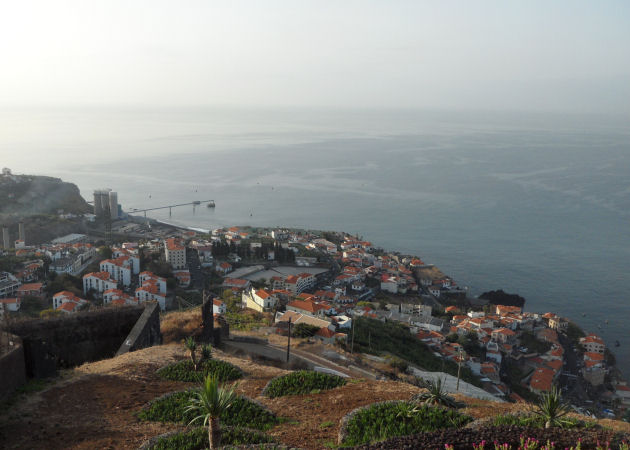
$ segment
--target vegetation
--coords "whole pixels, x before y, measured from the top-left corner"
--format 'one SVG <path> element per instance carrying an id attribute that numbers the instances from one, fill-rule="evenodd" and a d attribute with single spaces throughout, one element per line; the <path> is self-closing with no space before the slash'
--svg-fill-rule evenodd
<path id="1" fill-rule="evenodd" d="M 549 428 L 553 426 L 560 426 L 568 422 L 565 417 L 571 410 L 570 406 L 562 401 L 560 389 L 553 385 L 551 391 L 543 393 L 534 413 L 545 421 L 545 428 Z"/>
<path id="2" fill-rule="evenodd" d="M 321 328 L 316 326 L 305 323 L 300 323 L 292 327 L 292 336 L 302 338 L 307 338 L 313 336 Z"/>
<path id="3" fill-rule="evenodd" d="M 351 446 L 380 441 L 399 436 L 404 436 L 447 428 L 461 427 L 473 420 L 470 416 L 460 414 L 454 410 L 432 407 L 425 405 L 419 406 L 415 403 L 399 401 L 373 404 L 359 411 L 351 417 L 345 428 L 347 435 L 342 445 Z"/>
<path id="4" fill-rule="evenodd" d="M 438 357 L 421 341 L 409 332 L 409 329 L 402 324 L 391 322 L 384 323 L 378 320 L 360 317 L 355 319 L 354 351 L 376 354 L 387 353 L 394 355 L 430 371 L 443 371 L 452 375 L 457 376 L 457 364 L 452 361 L 447 361 Z M 467 367 L 461 367 L 461 379 L 477 386 L 481 386 L 480 380 Z"/>
<path id="5" fill-rule="evenodd" d="M 190 390 L 175 393 L 155 400 L 136 414 L 139 419 L 145 421 L 168 422 L 187 424 L 196 417 L 195 412 L 185 410 L 192 399 L 197 397 L 198 390 Z M 242 396 L 237 396 L 232 405 L 219 415 L 221 423 L 225 425 L 251 428 L 266 431 L 281 421 L 271 412 L 254 402 Z"/>
<path id="6" fill-rule="evenodd" d="M 497 290 L 495 291 L 491 291 L 485 292 L 479 296 L 479 298 L 488 300 L 492 304 L 497 305 L 514 306 L 523 307 L 526 299 L 516 294 L 511 294 L 507 293 L 502 290 Z"/>
<path id="7" fill-rule="evenodd" d="M 202 450 L 207 448 L 208 442 L 207 430 L 202 427 L 198 427 L 186 432 L 177 433 L 171 436 L 159 439 L 157 443 L 150 449 L 154 450 Z M 258 431 L 235 427 L 227 427 L 222 430 L 221 441 L 222 445 L 242 445 L 268 443 L 272 442 L 271 438 L 265 434 Z"/>
<path id="8" fill-rule="evenodd" d="M 202 382 L 207 375 L 213 375 L 217 377 L 219 381 L 230 381 L 238 379 L 242 377 L 242 373 L 240 369 L 227 362 L 216 359 L 208 359 L 199 364 L 198 370 L 195 370 L 192 361 L 188 360 L 178 362 L 165 367 L 156 372 L 161 378 L 174 381 L 195 382 Z"/>
<path id="9" fill-rule="evenodd" d="M 344 378 L 334 375 L 311 371 L 301 370 L 274 379 L 268 384 L 263 393 L 269 397 L 273 398 L 287 395 L 306 394 L 316 391 L 326 390 L 345 385 L 346 381 Z"/>
<path id="10" fill-rule="evenodd" d="M 190 357 L 193 368 L 196 372 L 198 369 L 198 364 L 196 358 L 196 350 L 197 346 L 195 341 L 193 337 L 189 337 L 184 341 L 185 345 L 185 346 L 189 353 L 189 357 Z"/>
<path id="11" fill-rule="evenodd" d="M 219 420 L 220 416 L 225 414 L 230 407 L 236 402 L 237 396 L 235 392 L 235 386 L 226 389 L 219 386 L 219 382 L 217 376 L 208 375 L 200 391 L 195 392 L 195 396 L 190 399 L 185 411 L 187 413 L 199 414 L 190 421 L 190 425 L 199 421 L 203 421 L 203 427 L 208 426 L 208 433 L 209 445 L 211 450 L 216 449 L 220 446 L 221 438 L 221 431 L 219 425 Z"/>
<path id="12" fill-rule="evenodd" d="M 422 383 L 427 390 L 426 392 L 420 393 L 413 397 L 413 401 L 421 402 L 427 405 L 438 406 L 436 405 L 445 406 L 451 408 L 457 408 L 461 406 L 454 398 L 448 395 L 444 389 L 442 379 L 439 378 L 435 380 L 422 380 Z"/>
<path id="13" fill-rule="evenodd" d="M 519 338 L 521 345 L 527 348 L 529 352 L 535 352 L 541 354 L 545 353 L 551 349 L 551 343 L 539 340 L 532 332 L 523 330 Z"/>
<path id="14" fill-rule="evenodd" d="M 546 423 L 543 417 L 535 414 L 531 415 L 517 415 L 508 414 L 504 415 L 500 415 L 495 417 L 493 421 L 493 426 L 511 425 L 532 427 L 539 428 L 544 428 Z M 580 428 L 593 428 L 598 426 L 597 422 L 589 421 L 584 421 L 579 419 L 566 417 L 562 422 L 558 424 L 559 427 L 567 429 Z"/>
<path id="15" fill-rule="evenodd" d="M 569 320 L 566 332 L 567 337 L 569 338 L 574 345 L 579 345 L 579 338 L 586 336 L 585 332 L 574 323 Z"/>

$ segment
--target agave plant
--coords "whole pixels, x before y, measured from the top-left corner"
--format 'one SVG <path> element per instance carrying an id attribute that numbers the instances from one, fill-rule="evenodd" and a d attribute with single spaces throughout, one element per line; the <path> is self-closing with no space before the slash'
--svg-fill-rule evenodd
<path id="1" fill-rule="evenodd" d="M 550 428 L 554 426 L 563 426 L 567 421 L 567 419 L 563 419 L 571 410 L 570 406 L 562 401 L 561 396 L 561 391 L 556 386 L 552 386 L 551 391 L 543 393 L 537 405 L 537 409 L 533 412 L 545 420 L 545 428 Z"/>
<path id="2" fill-rule="evenodd" d="M 193 337 L 189 337 L 184 342 L 185 346 L 188 351 L 195 371 L 197 370 L 198 366 L 197 360 L 196 357 L 196 351 L 197 345 Z"/>
<path id="3" fill-rule="evenodd" d="M 202 346 L 201 351 L 201 361 L 204 361 L 208 360 L 212 358 L 212 346 L 209 344 L 207 344 Z"/>
<path id="4" fill-rule="evenodd" d="M 191 399 L 189 404 L 184 411 L 198 414 L 194 419 L 190 421 L 189 425 L 201 420 L 203 420 L 203 427 L 208 426 L 208 433 L 209 445 L 211 450 L 219 448 L 221 437 L 219 418 L 237 399 L 237 395 L 235 391 L 236 384 L 227 389 L 219 386 L 218 378 L 212 375 L 208 375 L 205 379 L 203 386 L 196 396 Z"/>
<path id="5" fill-rule="evenodd" d="M 427 389 L 427 391 L 418 394 L 413 397 L 413 401 L 418 402 L 422 402 L 429 405 L 440 405 L 452 408 L 457 408 L 461 406 L 454 398 L 448 395 L 444 389 L 443 379 L 438 379 L 434 380 L 422 380 L 421 385 Z"/>

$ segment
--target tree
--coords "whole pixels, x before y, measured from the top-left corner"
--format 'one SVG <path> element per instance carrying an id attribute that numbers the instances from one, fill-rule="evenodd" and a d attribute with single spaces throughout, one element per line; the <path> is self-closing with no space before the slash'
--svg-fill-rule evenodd
<path id="1" fill-rule="evenodd" d="M 321 328 L 316 326 L 305 323 L 300 323 L 292 327 L 292 334 L 294 337 L 307 338 L 313 336 Z"/>
<path id="2" fill-rule="evenodd" d="M 186 409 L 186 412 L 200 413 L 189 423 L 192 424 L 203 419 L 203 426 L 208 426 L 208 431 L 209 445 L 211 450 L 217 449 L 220 445 L 221 435 L 219 424 L 219 417 L 236 401 L 237 397 L 235 390 L 235 385 L 227 389 L 219 387 L 218 377 L 212 375 L 208 375 L 201 390 L 197 393 L 196 397 L 192 398 Z"/>
<path id="3" fill-rule="evenodd" d="M 110 247 L 106 246 L 102 246 L 98 248 L 98 252 L 100 255 L 101 256 L 106 259 L 110 259 L 112 256 L 112 250 Z"/>

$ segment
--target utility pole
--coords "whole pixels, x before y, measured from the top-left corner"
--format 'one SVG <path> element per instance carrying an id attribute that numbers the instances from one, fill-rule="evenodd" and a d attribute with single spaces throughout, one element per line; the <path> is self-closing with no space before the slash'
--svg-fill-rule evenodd
<path id="1" fill-rule="evenodd" d="M 460 345 L 459 352 L 458 367 L 457 376 L 457 380 L 456 391 L 459 391 L 460 375 L 461 366 L 462 354 L 462 349 Z"/>
<path id="2" fill-rule="evenodd" d="M 352 331 L 351 348 L 351 354 L 353 354 L 354 343 L 355 327 L 355 319 L 353 316 L 352 321 Z"/>
<path id="3" fill-rule="evenodd" d="M 286 361 L 287 363 L 289 362 L 290 354 L 290 347 L 291 329 L 291 318 L 289 318 L 288 327 L 288 334 L 287 353 Z"/>

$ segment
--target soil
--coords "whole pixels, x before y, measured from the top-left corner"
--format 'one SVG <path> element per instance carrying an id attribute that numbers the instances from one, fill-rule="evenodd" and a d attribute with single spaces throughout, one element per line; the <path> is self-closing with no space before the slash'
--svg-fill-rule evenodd
<path id="1" fill-rule="evenodd" d="M 165 381 L 158 378 L 154 371 L 172 362 L 187 358 L 182 344 L 170 344 L 142 350 L 110 359 L 83 365 L 65 372 L 43 391 L 22 395 L 14 400 L 11 406 L 0 409 L 0 447 L 11 449 L 135 449 L 151 437 L 171 431 L 183 429 L 183 425 L 142 422 L 133 415 L 150 401 L 166 393 L 191 387 L 191 383 Z M 236 358 L 215 349 L 213 356 L 231 363 L 241 368 L 246 376 L 238 383 L 238 391 L 263 404 L 279 416 L 288 419 L 268 432 L 278 443 L 306 449 L 324 448 L 328 444 L 336 444 L 340 418 L 355 408 L 379 401 L 408 399 L 421 389 L 403 382 L 351 379 L 345 386 L 315 394 L 292 396 L 270 399 L 259 395 L 269 379 L 287 372 L 278 368 L 260 365 L 246 359 Z M 468 406 L 462 411 L 478 418 L 523 409 L 520 405 L 501 404 L 458 396 L 458 400 L 465 402 Z M 613 424 L 621 431 L 630 431 L 630 425 L 622 422 L 607 421 L 606 426 Z"/>

